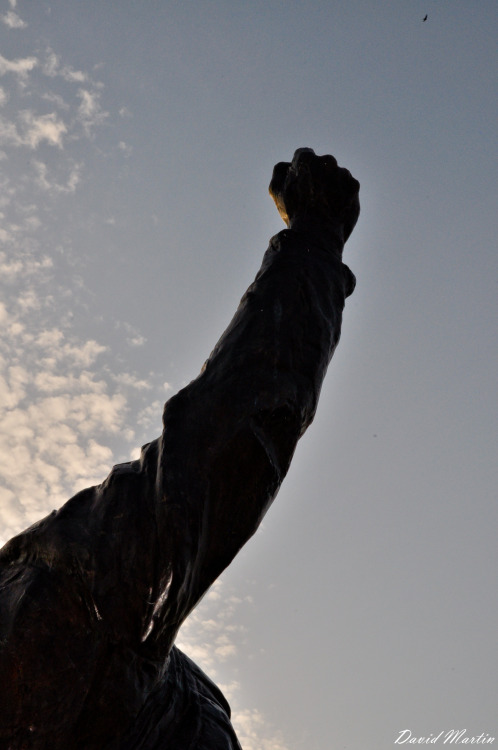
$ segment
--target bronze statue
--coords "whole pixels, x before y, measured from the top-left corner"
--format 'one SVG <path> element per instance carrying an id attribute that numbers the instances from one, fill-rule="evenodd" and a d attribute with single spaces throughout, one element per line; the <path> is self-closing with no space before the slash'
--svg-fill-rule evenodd
<path id="1" fill-rule="evenodd" d="M 286 475 L 297 442 L 313 419 L 325 372 L 339 339 L 344 300 L 354 290 L 355 277 L 341 259 L 343 247 L 359 216 L 358 182 L 330 156 L 317 156 L 308 148 L 297 150 L 291 163 L 276 164 L 269 190 L 288 228 L 272 238 L 257 277 L 244 296 L 233 319 L 196 379 L 166 403 L 161 437 L 144 446 L 139 460 L 115 466 L 104 483 L 74 495 L 64 506 L 8 542 L 0 553 L 0 750 L 241 750 L 230 721 L 230 709 L 218 688 L 173 644 L 180 626 L 210 586 L 257 529 Z"/>

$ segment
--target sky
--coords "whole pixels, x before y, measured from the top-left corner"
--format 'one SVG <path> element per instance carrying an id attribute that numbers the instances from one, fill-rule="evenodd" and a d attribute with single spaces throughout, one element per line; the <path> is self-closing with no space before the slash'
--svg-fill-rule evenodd
<path id="1" fill-rule="evenodd" d="M 334 156 L 360 180 L 362 213 L 344 255 L 357 277 L 357 289 L 345 306 L 342 339 L 328 372 L 315 421 L 299 444 L 291 469 L 262 526 L 184 625 L 178 643 L 226 691 L 244 750 L 386 750 L 406 728 L 417 738 L 455 729 L 497 737 L 497 556 L 496 449 L 497 151 L 496 147 L 498 6 L 491 0 L 292 1 L 286 0 L 95 1 L 0 0 L 0 536 L 3 541 L 59 506 L 81 488 L 103 481 L 113 464 L 138 456 L 139 446 L 160 434 L 162 403 L 196 376 L 255 275 L 270 237 L 284 227 L 267 192 L 273 166 L 304 145 Z"/>

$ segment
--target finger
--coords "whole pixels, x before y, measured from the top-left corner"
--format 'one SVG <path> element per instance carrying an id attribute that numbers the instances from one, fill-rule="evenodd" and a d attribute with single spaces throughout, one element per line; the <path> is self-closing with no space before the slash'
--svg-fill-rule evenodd
<path id="1" fill-rule="evenodd" d="M 314 150 L 308 147 L 303 147 L 296 150 L 292 159 L 291 168 L 296 172 L 301 164 L 308 163 L 317 158 L 315 154 Z"/>
<path id="2" fill-rule="evenodd" d="M 360 188 L 360 184 L 358 180 L 352 176 L 350 172 L 345 168 L 341 168 L 345 190 L 347 190 L 349 194 L 354 195 L 358 193 Z"/>
<path id="3" fill-rule="evenodd" d="M 280 162 L 275 165 L 269 187 L 270 196 L 275 200 L 277 195 L 281 194 L 283 190 L 288 172 L 291 166 L 289 162 Z"/>
<path id="4" fill-rule="evenodd" d="M 329 154 L 319 157 L 317 157 L 322 163 L 325 168 L 334 168 L 334 169 L 338 168 L 338 164 L 336 158 Z"/>

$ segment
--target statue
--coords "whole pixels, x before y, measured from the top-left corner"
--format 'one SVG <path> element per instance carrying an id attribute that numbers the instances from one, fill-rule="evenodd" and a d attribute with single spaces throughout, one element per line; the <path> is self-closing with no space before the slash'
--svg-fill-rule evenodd
<path id="1" fill-rule="evenodd" d="M 296 150 L 292 162 L 276 164 L 269 191 L 288 227 L 272 238 L 260 271 L 198 377 L 165 404 L 162 436 L 143 447 L 139 460 L 115 466 L 103 484 L 81 491 L 62 507 L 9 541 L 0 552 L 0 750 L 241 750 L 230 720 L 230 709 L 221 692 L 196 665 L 173 645 L 179 628 L 200 599 L 258 527 L 286 475 L 297 441 L 312 421 L 326 369 L 339 339 L 344 300 L 354 289 L 355 277 L 341 259 L 343 247 L 359 215 L 358 182 L 330 156 L 317 157 L 310 148 Z"/>

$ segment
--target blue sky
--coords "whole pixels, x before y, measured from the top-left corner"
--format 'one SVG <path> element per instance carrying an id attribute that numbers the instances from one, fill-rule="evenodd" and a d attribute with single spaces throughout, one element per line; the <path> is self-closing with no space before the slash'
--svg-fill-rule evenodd
<path id="1" fill-rule="evenodd" d="M 162 403 L 197 374 L 258 268 L 269 238 L 283 227 L 267 192 L 272 167 L 302 145 L 333 155 L 361 181 L 362 215 L 344 255 L 359 280 L 345 311 L 343 337 L 327 377 L 315 422 L 298 447 L 290 473 L 264 524 L 183 629 L 182 645 L 228 691 L 244 750 L 319 750 L 333 748 L 385 750 L 405 727 L 420 737 L 457 727 L 498 736 L 496 661 L 496 376 L 497 220 L 496 105 L 498 9 L 495 2 L 425 1 L 339 2 L 100 2 L 3 0 L 0 9 L 0 535 L 3 540 L 59 505 L 79 488 L 103 480 L 114 462 L 125 460 L 159 432 Z"/>

